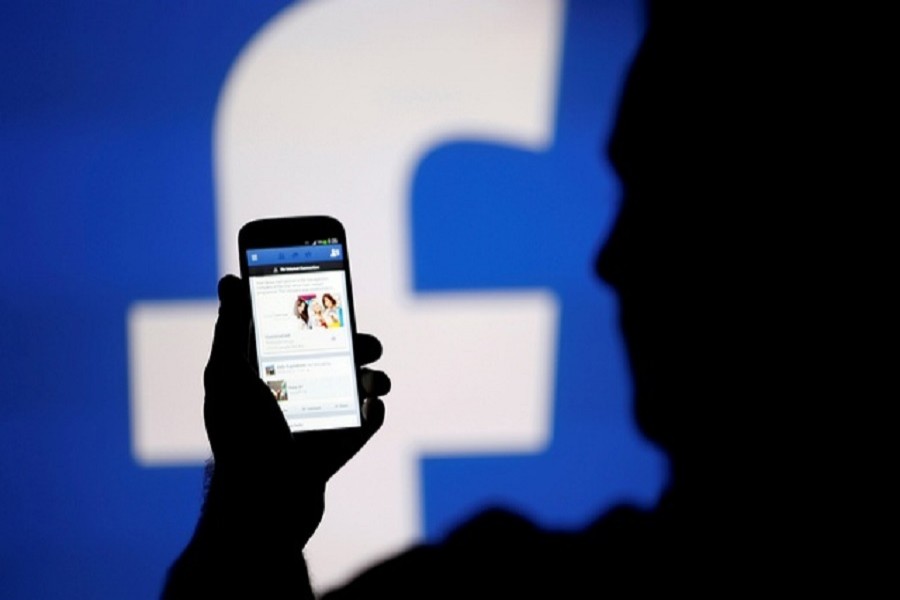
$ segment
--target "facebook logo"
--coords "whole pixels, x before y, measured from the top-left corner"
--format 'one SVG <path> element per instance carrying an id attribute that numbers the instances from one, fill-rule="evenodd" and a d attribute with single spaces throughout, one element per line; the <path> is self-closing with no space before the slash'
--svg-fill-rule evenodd
<path id="1" fill-rule="evenodd" d="M 90 335 L 112 340 L 103 364 L 86 360 L 80 369 L 115 374 L 114 405 L 97 418 L 116 435 L 112 452 L 78 451 L 78 457 L 97 474 L 91 489 L 116 488 L 113 482 L 127 480 L 132 486 L 103 498 L 115 522 L 144 523 L 164 537 L 152 549 L 163 566 L 187 540 L 199 505 L 200 467 L 210 454 L 202 422 L 202 375 L 217 309 L 212 293 L 217 274 L 238 273 L 237 232 L 244 222 L 265 217 L 328 213 L 344 222 L 352 250 L 358 329 L 379 336 L 386 351 L 378 366 L 392 377 L 385 427 L 329 485 L 325 519 L 306 552 L 315 586 L 324 590 L 421 539 L 436 540 L 489 504 L 509 507 L 548 527 L 577 528 L 620 501 L 652 505 L 666 481 L 666 458 L 639 435 L 633 420 L 627 359 L 618 329 L 615 296 L 592 272 L 593 261 L 615 219 L 620 187 L 604 155 L 623 79 L 642 30 L 640 3 L 548 0 L 311 0 L 255 6 L 243 19 L 214 17 L 219 8 L 181 17 L 242 23 L 240 31 L 209 42 L 206 59 L 220 70 L 203 87 L 206 100 L 183 112 L 185 123 L 168 129 L 135 125 L 129 152 L 94 150 L 119 173 L 116 187 L 83 211 L 107 254 L 111 244 L 141 272 L 122 276 L 113 295 L 98 302 Z M 86 524 L 71 545 L 82 549 L 81 568 L 103 570 L 95 546 L 119 547 Z M 165 182 L 127 196 L 139 218 L 118 217 L 121 231 L 107 225 L 135 180 L 148 179 L 148 171 Z M 164 523 L 143 499 L 172 500 L 172 490 L 193 490 L 185 507 Z M 8 539 L 28 545 L 28 522 L 4 524 Z M 194 47 L 188 29 L 175 28 L 173 53 Z M 62 424 L 46 433 L 48 444 L 73 437 Z M 185 157 L 208 161 L 208 168 L 179 171 Z M 15 439 L 14 422 L 0 414 L 5 440 Z M 152 224 L 161 243 L 152 245 L 141 232 Z M 60 156 L 61 164 L 74 164 L 80 153 Z M 89 305 L 100 289 L 80 291 Z M 170 66 L 137 65 L 150 74 Z M 79 268 L 90 274 L 93 254 Z"/>

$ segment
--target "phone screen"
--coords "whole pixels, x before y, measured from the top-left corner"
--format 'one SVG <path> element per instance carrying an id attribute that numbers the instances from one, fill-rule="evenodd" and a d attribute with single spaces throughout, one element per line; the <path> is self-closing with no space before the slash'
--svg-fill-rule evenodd
<path id="1" fill-rule="evenodd" d="M 256 354 L 260 376 L 272 391 L 292 431 L 333 429 L 360 426 L 361 420 L 355 362 L 353 354 L 350 300 L 344 247 L 340 242 L 311 245 L 247 249 L 246 258 L 255 332 Z"/>

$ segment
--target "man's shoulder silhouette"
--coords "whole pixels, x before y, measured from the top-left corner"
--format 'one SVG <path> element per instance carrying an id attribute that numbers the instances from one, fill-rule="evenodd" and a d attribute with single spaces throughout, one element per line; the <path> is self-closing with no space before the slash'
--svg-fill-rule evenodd
<path id="1" fill-rule="evenodd" d="M 328 600 L 392 595 L 402 597 L 425 597 L 436 593 L 468 597 L 527 597 L 536 593 L 551 593 L 557 596 L 581 596 L 595 592 L 662 593 L 683 589 L 710 589 L 730 568 L 731 557 L 724 557 L 704 523 L 684 521 L 676 499 L 666 497 L 651 511 L 623 505 L 605 513 L 584 529 L 565 531 L 543 530 L 518 514 L 498 508 L 486 510 L 456 529 L 439 543 L 419 545 L 368 570 L 345 586 L 326 595 Z"/>
<path id="2" fill-rule="evenodd" d="M 595 536 L 591 530 L 576 532 L 551 532 L 540 529 L 523 517 L 503 509 L 488 509 L 456 529 L 440 543 L 419 545 L 370 569 L 344 587 L 327 595 L 328 600 L 386 595 L 427 597 L 437 592 L 451 596 L 478 597 L 525 595 L 541 590 L 572 591 L 583 589 L 588 578 L 584 557 L 594 556 Z"/>

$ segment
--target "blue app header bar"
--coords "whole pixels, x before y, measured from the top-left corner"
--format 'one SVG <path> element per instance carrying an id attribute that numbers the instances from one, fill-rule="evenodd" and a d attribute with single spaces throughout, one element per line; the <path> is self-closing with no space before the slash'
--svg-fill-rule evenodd
<path id="1" fill-rule="evenodd" d="M 335 261 L 342 261 L 344 257 L 342 244 L 330 244 L 328 245 L 302 246 L 260 249 L 251 249 L 246 251 L 248 267 L 283 264 L 316 263 Z"/>

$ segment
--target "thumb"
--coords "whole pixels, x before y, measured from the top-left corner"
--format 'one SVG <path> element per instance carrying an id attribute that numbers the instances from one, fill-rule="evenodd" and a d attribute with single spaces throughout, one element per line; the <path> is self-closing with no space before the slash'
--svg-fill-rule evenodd
<path id="1" fill-rule="evenodd" d="M 250 331 L 251 313 L 247 286 L 242 280 L 233 275 L 227 275 L 220 279 L 218 286 L 219 308 L 212 347 L 211 359 L 234 359 L 238 357 L 246 358 L 247 354 Z"/>
<path id="2" fill-rule="evenodd" d="M 260 469 L 267 460 L 275 464 L 280 457 L 285 455 L 290 443 L 290 432 L 270 389 L 259 377 L 247 359 L 248 344 L 250 333 L 251 313 L 247 286 L 240 278 L 227 274 L 219 281 L 218 292 L 220 302 L 210 357 L 204 373 L 204 419 L 209 440 L 217 463 L 253 465 Z"/>

